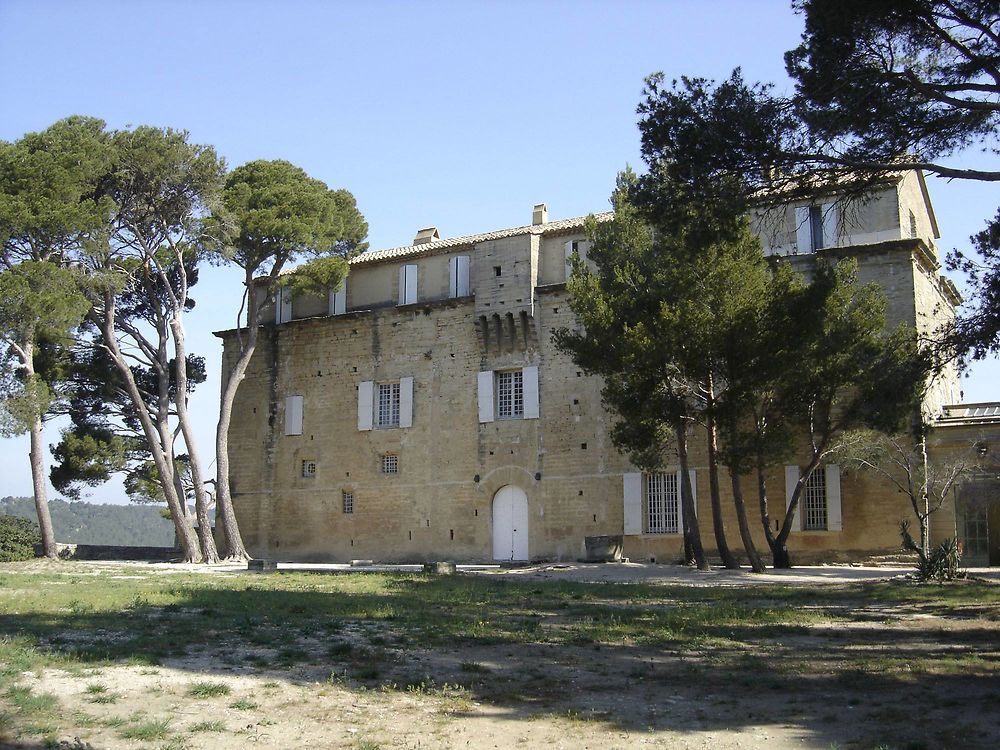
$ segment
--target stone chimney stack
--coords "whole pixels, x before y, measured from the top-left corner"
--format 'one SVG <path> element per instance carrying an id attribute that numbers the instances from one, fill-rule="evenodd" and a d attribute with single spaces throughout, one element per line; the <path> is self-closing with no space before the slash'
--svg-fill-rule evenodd
<path id="1" fill-rule="evenodd" d="M 413 246 L 430 243 L 439 240 L 440 236 L 436 227 L 428 227 L 418 231 L 413 241 Z"/>
<path id="2" fill-rule="evenodd" d="M 532 225 L 542 225 L 547 223 L 547 209 L 546 204 L 541 203 L 534 206 L 532 214 Z"/>

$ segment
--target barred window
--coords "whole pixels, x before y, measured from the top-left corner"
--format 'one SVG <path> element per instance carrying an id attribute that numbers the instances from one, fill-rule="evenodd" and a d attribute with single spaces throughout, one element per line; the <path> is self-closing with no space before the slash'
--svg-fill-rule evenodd
<path id="1" fill-rule="evenodd" d="M 354 502 L 353 493 L 344 491 L 342 494 L 342 512 L 345 514 L 353 514 L 353 504 Z"/>
<path id="2" fill-rule="evenodd" d="M 400 383 L 382 383 L 378 385 L 377 420 L 376 427 L 398 427 L 400 423 Z"/>
<path id="3" fill-rule="evenodd" d="M 646 481 L 646 509 L 647 533 L 655 533 L 674 534 L 679 533 L 679 496 L 678 475 L 674 473 L 647 474 Z"/>
<path id="4" fill-rule="evenodd" d="M 302 469 L 302 477 L 307 478 L 315 478 L 317 471 L 317 465 L 315 460 L 303 460 L 301 465 Z"/>
<path id="5" fill-rule="evenodd" d="M 826 480 L 825 472 L 822 467 L 818 467 L 809 477 L 803 489 L 804 496 L 805 530 L 827 530 L 827 503 Z"/>
<path id="6" fill-rule="evenodd" d="M 523 418 L 524 414 L 523 379 L 523 374 L 521 370 L 496 372 L 497 419 L 504 419 Z"/>
<path id="7" fill-rule="evenodd" d="M 382 458 L 382 474 L 398 474 L 398 456 L 395 454 L 385 454 Z"/>

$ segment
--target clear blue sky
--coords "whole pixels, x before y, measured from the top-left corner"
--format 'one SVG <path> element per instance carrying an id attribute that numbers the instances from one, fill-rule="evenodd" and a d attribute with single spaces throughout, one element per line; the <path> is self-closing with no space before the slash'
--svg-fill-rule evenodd
<path id="1" fill-rule="evenodd" d="M 284 158 L 332 186 L 351 190 L 368 221 L 372 248 L 409 244 L 417 229 L 433 224 L 447 237 L 529 223 L 532 204 L 546 202 L 553 220 L 604 210 L 617 172 L 627 164 L 640 167 L 635 111 L 646 75 L 725 77 L 734 66 L 742 66 L 748 79 L 770 80 L 787 89 L 781 53 L 797 44 L 802 24 L 786 3 L 773 0 L 695 2 L 591 1 L 422 2 L 216 1 L 49 2 L 0 0 L 0 139 L 11 141 L 74 113 L 101 117 L 113 128 L 146 124 L 189 130 L 193 142 L 213 144 L 232 168 L 255 158 Z M 194 396 L 202 452 L 211 460 L 218 400 L 220 347 L 210 331 L 234 326 L 240 293 L 238 275 L 215 269 L 205 272 L 193 293 L 199 304 L 188 320 L 191 350 L 207 357 L 210 379 Z M 946 249 L 964 245 L 998 206 L 996 187 L 929 181 Z M 0 441 L 0 495 L 31 495 L 26 439 Z M 966 400 L 1000 399 L 1000 365 L 995 361 L 977 368 L 965 383 Z M 125 501 L 119 484 L 91 491 L 92 501 Z M 48 425 L 47 442 L 57 441 L 58 425 Z"/>

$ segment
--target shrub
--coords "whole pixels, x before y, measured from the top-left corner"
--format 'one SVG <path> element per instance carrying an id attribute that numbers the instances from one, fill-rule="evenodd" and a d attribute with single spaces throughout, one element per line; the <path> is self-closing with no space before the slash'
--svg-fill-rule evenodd
<path id="1" fill-rule="evenodd" d="M 32 559 L 35 555 L 34 547 L 41 543 L 37 525 L 26 519 L 14 516 L 0 515 L 0 562 L 7 562 L 27 560 Z"/>
<path id="2" fill-rule="evenodd" d="M 965 576 L 964 572 L 960 570 L 961 558 L 961 550 L 957 539 L 949 539 L 943 542 L 925 555 L 920 547 L 913 539 L 908 530 L 909 525 L 907 521 L 901 521 L 900 528 L 902 543 L 904 548 L 917 553 L 917 578 L 922 581 L 936 581 L 951 580 Z"/>

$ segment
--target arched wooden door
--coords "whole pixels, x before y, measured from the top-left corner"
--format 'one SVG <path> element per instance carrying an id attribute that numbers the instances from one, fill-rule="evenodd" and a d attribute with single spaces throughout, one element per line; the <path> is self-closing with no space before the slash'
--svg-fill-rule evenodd
<path id="1" fill-rule="evenodd" d="M 493 524 L 493 560 L 528 560 L 528 506 L 526 493 L 517 486 L 507 485 L 498 490 L 493 500 L 492 518 Z"/>

